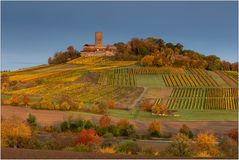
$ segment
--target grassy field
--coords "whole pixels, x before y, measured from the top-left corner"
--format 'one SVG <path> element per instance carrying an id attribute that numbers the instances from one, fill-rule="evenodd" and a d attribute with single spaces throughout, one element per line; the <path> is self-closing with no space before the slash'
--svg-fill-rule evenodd
<path id="1" fill-rule="evenodd" d="M 237 111 L 233 111 L 213 110 L 208 110 L 204 111 L 196 110 L 178 110 L 178 116 L 174 116 L 162 117 L 153 116 L 150 112 L 140 111 L 135 111 L 131 112 L 124 110 L 115 110 L 115 109 L 109 111 L 109 115 L 120 118 L 135 119 L 144 120 L 148 119 L 149 120 L 155 119 L 160 120 L 167 120 L 190 121 L 199 121 L 197 120 L 204 121 L 237 121 L 238 117 L 238 115 Z"/>
<path id="2" fill-rule="evenodd" d="M 142 87 L 146 87 L 161 88 L 165 87 L 165 85 L 164 81 L 162 77 L 162 75 L 158 74 L 154 75 L 156 74 L 145 75 L 147 74 L 141 74 L 136 75 L 136 85 Z"/>

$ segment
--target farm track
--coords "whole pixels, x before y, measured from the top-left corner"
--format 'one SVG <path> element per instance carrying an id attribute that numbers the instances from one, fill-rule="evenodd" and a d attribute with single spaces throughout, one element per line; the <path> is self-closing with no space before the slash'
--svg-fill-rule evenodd
<path id="1" fill-rule="evenodd" d="M 63 111 L 38 110 L 22 107 L 5 106 L 1 106 L 1 116 L 4 118 L 8 118 L 15 115 L 16 116 L 20 118 L 25 120 L 28 116 L 30 113 L 36 116 L 38 123 L 43 126 L 49 125 L 53 125 L 58 124 L 63 121 L 68 119 L 71 115 L 74 118 L 79 118 L 92 120 L 93 121 L 97 124 L 99 119 L 102 115 L 90 114 L 85 114 L 81 112 Z M 184 124 L 191 128 L 193 132 L 197 133 L 201 131 L 207 131 L 218 134 L 222 135 L 229 130 L 233 128 L 238 128 L 238 122 L 236 121 L 169 121 L 165 120 L 165 121 L 161 120 L 161 131 L 164 132 L 170 132 L 174 134 L 178 132 L 179 128 L 181 128 L 182 124 Z M 129 120 L 130 122 L 136 126 L 136 132 L 139 134 L 145 134 L 149 133 L 147 131 L 148 127 L 151 122 L 151 120 Z M 113 123 L 116 123 L 120 118 L 111 117 Z"/>
<path id="2" fill-rule="evenodd" d="M 148 87 L 144 87 L 144 89 L 140 96 L 136 99 L 135 100 L 134 102 L 129 109 L 134 109 L 139 102 L 143 97 L 144 96 L 146 91 L 147 91 Z"/>
<path id="3" fill-rule="evenodd" d="M 137 159 L 156 158 L 155 156 L 139 155 L 116 154 L 105 153 L 89 152 L 75 152 L 67 151 L 47 150 L 42 150 L 24 149 L 4 148 L 2 148 L 1 151 L 1 158 L 6 159 L 86 159 L 84 158 L 91 159 L 121 159 L 125 158 L 130 159 Z"/>

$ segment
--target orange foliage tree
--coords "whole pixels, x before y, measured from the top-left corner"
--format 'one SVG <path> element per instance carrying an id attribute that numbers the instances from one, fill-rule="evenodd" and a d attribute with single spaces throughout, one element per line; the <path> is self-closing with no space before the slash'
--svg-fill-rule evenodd
<path id="1" fill-rule="evenodd" d="M 90 128 L 92 129 L 84 129 L 81 131 L 79 133 L 76 139 L 75 143 L 78 144 L 83 144 L 87 145 L 94 144 L 99 144 L 101 140 L 100 135 L 99 137 L 97 133 L 94 129 Z"/>
<path id="2" fill-rule="evenodd" d="M 166 105 L 159 103 L 161 104 L 157 104 L 152 107 L 152 113 L 159 115 L 167 114 L 168 110 Z"/>
<path id="3" fill-rule="evenodd" d="M 219 152 L 218 148 L 216 144 L 216 138 L 213 134 L 209 133 L 205 132 L 207 133 L 200 133 L 196 136 L 195 141 L 196 145 L 195 148 L 196 154 L 197 152 L 199 156 L 200 154 L 201 153 L 207 153 L 207 155 L 212 156 L 218 156 Z"/>
<path id="4" fill-rule="evenodd" d="M 107 103 L 108 108 L 112 109 L 115 108 L 115 104 L 116 105 L 114 100 L 110 99 L 112 100 L 108 100 Z"/>
<path id="5" fill-rule="evenodd" d="M 101 128 L 108 128 L 110 126 L 111 122 L 111 120 L 109 116 L 105 115 L 104 115 L 100 118 L 99 123 Z"/>
<path id="6" fill-rule="evenodd" d="M 150 122 L 152 123 L 150 124 L 148 129 L 149 133 L 153 136 L 159 136 L 160 134 L 160 122 L 158 121 L 152 121 L 154 122 Z"/>
<path id="7" fill-rule="evenodd" d="M 28 106 L 30 102 L 29 97 L 26 95 L 24 95 L 23 98 L 23 104 L 26 106 Z"/>
<path id="8" fill-rule="evenodd" d="M 16 95 L 12 95 L 11 99 L 10 100 L 12 105 L 19 105 L 20 103 L 19 97 Z"/>
<path id="9" fill-rule="evenodd" d="M 236 141 L 237 143 L 238 139 L 238 131 L 235 127 L 234 129 L 231 129 L 227 134 L 227 136 Z"/>
<path id="10" fill-rule="evenodd" d="M 150 112 L 152 108 L 152 105 L 148 102 L 150 101 L 144 100 L 141 104 L 142 109 L 146 111 Z"/>
<path id="11" fill-rule="evenodd" d="M 31 139 L 31 130 L 29 126 L 18 118 L 19 117 L 12 117 L 8 119 L 2 120 L 1 132 L 1 136 L 2 140 L 1 141 L 3 146 L 12 147 L 23 147 L 29 144 L 29 143 Z"/>

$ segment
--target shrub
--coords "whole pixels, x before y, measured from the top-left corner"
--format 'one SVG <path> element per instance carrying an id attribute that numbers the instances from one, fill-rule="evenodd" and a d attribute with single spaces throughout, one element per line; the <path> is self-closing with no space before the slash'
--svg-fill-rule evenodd
<path id="1" fill-rule="evenodd" d="M 16 95 L 12 95 L 11 100 L 10 98 L 11 105 L 14 105 L 15 106 L 20 104 L 20 101 L 18 96 Z"/>
<path id="2" fill-rule="evenodd" d="M 61 131 L 64 132 L 66 131 L 70 128 L 68 123 L 69 122 L 65 121 L 61 123 L 60 126 Z"/>
<path id="3" fill-rule="evenodd" d="M 80 131 L 75 142 L 77 144 L 82 143 L 87 145 L 88 144 L 99 144 L 101 139 L 98 135 L 94 129 L 82 129 L 84 130 Z"/>
<path id="4" fill-rule="evenodd" d="M 104 147 L 106 148 L 101 148 L 100 147 L 99 152 L 104 153 L 116 153 L 115 147 Z"/>
<path id="5" fill-rule="evenodd" d="M 233 139 L 233 140 L 238 141 L 238 131 L 235 127 L 234 129 L 231 129 L 227 134 L 227 136 Z"/>
<path id="6" fill-rule="evenodd" d="M 117 148 L 117 151 L 123 153 L 132 154 L 136 154 L 141 151 L 141 149 L 137 143 L 131 140 L 125 140 L 127 141 L 120 142 Z"/>
<path id="7" fill-rule="evenodd" d="M 152 105 L 148 102 L 150 101 L 145 100 L 141 103 L 141 107 L 144 111 L 151 112 L 152 108 Z"/>
<path id="8" fill-rule="evenodd" d="M 156 114 L 157 115 L 163 115 L 167 114 L 168 110 L 166 105 L 162 104 L 156 104 L 158 105 L 154 105 L 152 108 L 152 113 Z"/>
<path id="9" fill-rule="evenodd" d="M 216 145 L 216 138 L 213 134 L 209 133 L 200 133 L 200 135 L 199 133 L 195 139 L 196 146 L 195 148 L 195 152 L 199 153 L 202 152 L 207 152 L 208 155 L 214 157 L 219 155 L 219 151 Z"/>
<path id="10" fill-rule="evenodd" d="M 236 141 L 228 137 L 223 137 L 223 138 L 219 144 L 220 149 L 223 154 L 224 157 L 231 158 L 237 158 L 238 156 L 238 145 Z"/>
<path id="11" fill-rule="evenodd" d="M 35 115 L 29 114 L 27 120 L 28 124 L 32 127 L 36 127 L 37 125 L 36 117 L 34 116 Z"/>
<path id="12" fill-rule="evenodd" d="M 110 126 L 111 120 L 109 117 L 110 116 L 104 115 L 100 118 L 99 123 L 101 128 L 108 128 Z"/>
<path id="13" fill-rule="evenodd" d="M 113 137 L 113 135 L 109 133 L 107 134 L 105 134 L 104 137 L 103 142 L 101 144 L 102 147 L 111 147 L 117 144 L 118 144 L 119 141 L 120 140 L 115 137 Z"/>
<path id="14" fill-rule="evenodd" d="M 149 126 L 148 130 L 151 136 L 160 136 L 160 122 L 158 121 L 155 121 L 151 122 L 151 124 Z"/>
<path id="15" fill-rule="evenodd" d="M 119 136 L 120 135 L 119 130 L 116 126 L 117 125 L 110 125 L 108 129 L 108 131 L 110 134 L 111 132 L 113 136 Z"/>
<path id="16" fill-rule="evenodd" d="M 69 102 L 65 102 L 65 101 L 60 104 L 60 109 L 63 110 L 70 110 L 71 108 L 71 106 L 67 103 Z"/>
<path id="17" fill-rule="evenodd" d="M 171 145 L 167 148 L 168 153 L 173 156 L 186 157 L 190 156 L 192 152 L 191 143 L 192 143 L 190 139 L 185 135 L 180 133 L 177 134 L 177 135 L 172 138 L 172 142 L 173 141 Z"/>
<path id="18" fill-rule="evenodd" d="M 1 132 L 1 141 L 3 146 L 21 148 L 29 146 L 31 142 L 31 138 L 32 136 L 30 127 L 20 120 L 20 119 L 16 117 L 12 117 L 8 119 L 2 121 Z"/>
<path id="19" fill-rule="evenodd" d="M 51 98 L 47 97 L 43 97 L 40 102 L 40 105 L 42 109 L 45 109 L 54 110 L 54 104 L 52 102 Z"/>
<path id="20" fill-rule="evenodd" d="M 190 138 L 193 138 L 193 134 L 189 127 L 184 124 L 183 124 L 179 131 L 180 133 L 184 134 Z"/>
<path id="21" fill-rule="evenodd" d="M 30 102 L 30 100 L 28 96 L 26 95 L 24 95 L 23 98 L 23 104 L 26 106 L 28 106 Z"/>
<path id="22" fill-rule="evenodd" d="M 128 136 L 134 133 L 135 133 L 134 126 L 132 124 L 131 125 L 127 119 L 122 119 L 118 121 L 116 125 L 119 130 L 119 135 L 124 136 Z"/>
<path id="23" fill-rule="evenodd" d="M 81 143 L 82 144 L 77 144 L 76 146 L 72 147 L 68 147 L 63 150 L 65 150 L 69 151 L 82 152 L 90 152 L 91 150 L 89 146 Z"/>
<path id="24" fill-rule="evenodd" d="M 108 100 L 107 103 L 107 107 L 111 109 L 115 108 L 115 104 L 116 105 L 114 100 L 110 99 L 112 100 Z"/>

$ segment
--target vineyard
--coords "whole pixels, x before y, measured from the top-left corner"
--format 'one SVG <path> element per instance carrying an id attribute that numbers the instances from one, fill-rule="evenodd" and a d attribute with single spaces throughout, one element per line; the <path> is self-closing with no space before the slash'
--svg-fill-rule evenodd
<path id="1" fill-rule="evenodd" d="M 167 103 L 168 108 L 173 109 L 195 109 L 208 110 L 212 109 L 223 110 L 237 110 L 238 108 L 238 93 L 237 88 L 174 88 Z"/>

